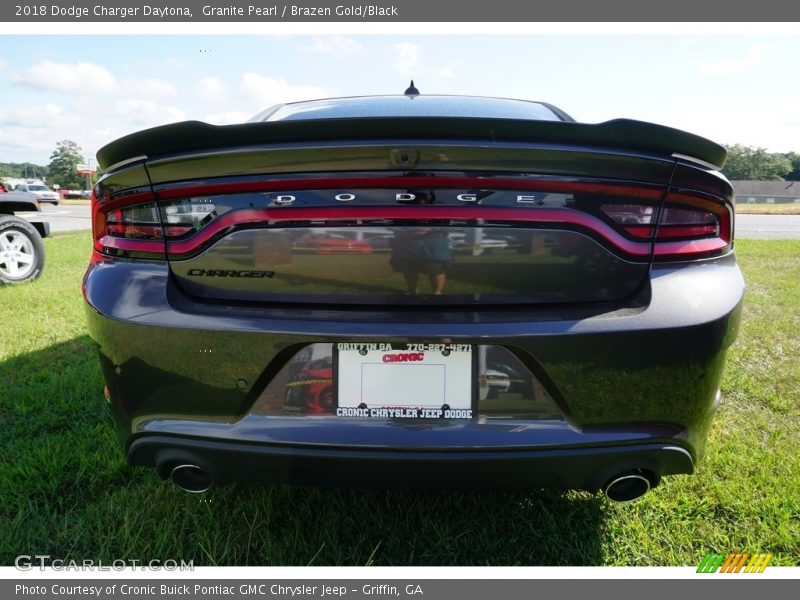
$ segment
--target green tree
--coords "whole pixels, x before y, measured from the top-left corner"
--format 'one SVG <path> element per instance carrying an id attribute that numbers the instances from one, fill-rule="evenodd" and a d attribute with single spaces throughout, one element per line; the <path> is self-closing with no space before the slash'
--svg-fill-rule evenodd
<path id="1" fill-rule="evenodd" d="M 785 177 L 786 180 L 795 181 L 800 181 L 800 153 L 792 152 L 782 154 L 784 157 L 791 162 L 792 169 Z"/>
<path id="2" fill-rule="evenodd" d="M 68 189 L 83 189 L 85 186 L 85 176 L 78 174 L 76 168 L 77 165 L 84 162 L 83 156 L 80 152 L 81 148 L 78 144 L 70 140 L 65 139 L 57 143 L 56 148 L 51 155 L 51 161 L 48 167 L 49 177 L 52 183 L 58 184 L 61 188 Z"/>
<path id="3" fill-rule="evenodd" d="M 792 162 L 783 155 L 769 152 L 763 148 L 746 146 L 735 144 L 727 147 L 728 157 L 722 172 L 731 180 L 783 180 L 792 170 Z"/>

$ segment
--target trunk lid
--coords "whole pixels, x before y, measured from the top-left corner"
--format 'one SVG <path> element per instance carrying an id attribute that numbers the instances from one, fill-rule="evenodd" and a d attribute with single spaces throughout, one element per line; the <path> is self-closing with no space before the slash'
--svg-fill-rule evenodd
<path id="1" fill-rule="evenodd" d="M 611 301 L 633 294 L 646 277 L 652 254 L 651 240 L 629 237 L 603 212 L 602 207 L 622 203 L 635 219 L 653 220 L 667 189 L 673 162 L 661 157 L 513 144 L 487 146 L 460 144 L 386 144 L 299 147 L 221 152 L 212 156 L 175 157 L 148 164 L 166 233 L 166 252 L 176 283 L 193 296 L 217 300 L 325 304 L 518 304 Z"/>

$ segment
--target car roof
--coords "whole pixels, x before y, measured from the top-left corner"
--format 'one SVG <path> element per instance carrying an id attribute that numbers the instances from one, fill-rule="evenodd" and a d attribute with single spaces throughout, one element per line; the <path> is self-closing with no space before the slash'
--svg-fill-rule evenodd
<path id="1" fill-rule="evenodd" d="M 553 105 L 543 102 L 478 96 L 432 95 L 407 96 L 403 95 L 377 95 L 321 99 L 282 104 L 271 107 L 254 116 L 248 122 L 264 122 L 356 118 L 417 117 L 457 117 L 514 119 L 544 121 L 574 121 L 570 116 Z"/>

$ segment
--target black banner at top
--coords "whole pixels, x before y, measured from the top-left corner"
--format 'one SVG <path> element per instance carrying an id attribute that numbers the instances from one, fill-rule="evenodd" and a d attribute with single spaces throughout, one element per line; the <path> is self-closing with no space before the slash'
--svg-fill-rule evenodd
<path id="1" fill-rule="evenodd" d="M 295 0 L 288 2 L 269 0 L 63 0 L 32 1 L 18 0 L 0 4 L 0 21 L 11 22 L 252 22 L 256 23 L 299 22 L 321 23 L 327 22 L 645 22 L 788 22 L 800 20 L 800 3 L 783 0 L 761 0 L 755 3 L 736 0 L 674 0 L 646 3 L 641 0 L 562 0 L 558 2 L 507 0 Z"/>

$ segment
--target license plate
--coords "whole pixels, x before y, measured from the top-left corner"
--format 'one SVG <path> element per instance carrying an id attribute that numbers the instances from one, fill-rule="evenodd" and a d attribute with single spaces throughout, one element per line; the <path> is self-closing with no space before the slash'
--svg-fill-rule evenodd
<path id="1" fill-rule="evenodd" d="M 466 419 L 472 418 L 475 392 L 473 350 L 470 344 L 405 344 L 341 343 L 336 345 L 336 358 L 337 416 L 349 417 L 433 419 L 437 418 Z"/>

